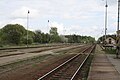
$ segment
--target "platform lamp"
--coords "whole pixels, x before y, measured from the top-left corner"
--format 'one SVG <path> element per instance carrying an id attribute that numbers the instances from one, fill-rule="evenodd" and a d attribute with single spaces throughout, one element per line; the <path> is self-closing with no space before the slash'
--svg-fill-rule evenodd
<path id="1" fill-rule="evenodd" d="M 28 33 L 29 21 L 29 15 L 30 11 L 28 9 L 27 16 L 27 37 L 26 35 L 27 41 L 27 48 L 28 46 L 28 40 L 29 34 Z"/>
<path id="2" fill-rule="evenodd" d="M 48 30 L 50 27 L 50 20 L 48 20 Z M 49 37 L 49 39 L 48 43 L 50 43 L 51 38 L 51 34 Z M 48 33 L 50 33 L 49 30 Z"/>
<path id="3" fill-rule="evenodd" d="M 105 39 L 106 41 L 106 37 L 107 27 L 107 9 L 108 7 L 107 0 L 106 0 L 105 9 Z"/>

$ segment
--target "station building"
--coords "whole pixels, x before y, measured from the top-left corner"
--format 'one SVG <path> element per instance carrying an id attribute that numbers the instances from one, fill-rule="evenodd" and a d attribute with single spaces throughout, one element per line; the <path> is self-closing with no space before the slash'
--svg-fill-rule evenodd
<path id="1" fill-rule="evenodd" d="M 107 37 L 105 41 L 107 45 L 114 46 L 116 43 L 116 39 L 110 36 L 108 37 Z"/>

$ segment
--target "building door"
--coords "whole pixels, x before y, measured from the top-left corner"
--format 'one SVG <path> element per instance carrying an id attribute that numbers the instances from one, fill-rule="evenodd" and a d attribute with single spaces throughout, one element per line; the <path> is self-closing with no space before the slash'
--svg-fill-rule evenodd
<path id="1" fill-rule="evenodd" d="M 109 39 L 109 44 L 111 44 L 111 39 Z"/>

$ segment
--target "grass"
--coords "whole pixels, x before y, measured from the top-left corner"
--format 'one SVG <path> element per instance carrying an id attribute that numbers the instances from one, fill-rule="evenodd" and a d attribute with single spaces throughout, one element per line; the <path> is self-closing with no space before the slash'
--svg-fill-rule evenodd
<path id="1" fill-rule="evenodd" d="M 90 55 L 84 66 L 85 69 L 83 69 L 84 73 L 83 76 L 83 80 L 87 80 L 88 77 L 91 64 L 92 63 L 93 55 Z"/>
<path id="2" fill-rule="evenodd" d="M 116 49 L 107 49 L 105 50 L 104 51 L 108 54 L 116 54 Z"/>
<path id="3" fill-rule="evenodd" d="M 90 55 L 89 57 L 84 64 L 80 70 L 77 74 L 75 80 L 87 80 L 89 73 L 90 68 L 92 61 L 92 60 L 94 56 L 95 55 Z"/>

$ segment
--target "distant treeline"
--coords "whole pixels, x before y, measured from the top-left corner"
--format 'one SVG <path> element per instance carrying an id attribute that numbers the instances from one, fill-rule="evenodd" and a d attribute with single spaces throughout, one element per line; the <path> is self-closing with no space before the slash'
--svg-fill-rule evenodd
<path id="1" fill-rule="evenodd" d="M 55 27 L 51 27 L 50 32 L 48 33 L 44 33 L 40 31 L 42 30 L 30 31 L 29 30 L 27 31 L 22 25 L 18 24 L 8 24 L 1 29 L 0 30 L 0 46 L 5 45 L 19 45 L 23 44 L 23 45 L 28 43 L 29 44 L 35 44 L 50 43 L 66 43 L 64 42 L 69 43 L 93 43 L 95 40 L 95 38 L 89 36 L 85 36 L 75 35 L 76 34 L 72 35 L 59 35 L 57 31 L 57 28 Z M 28 33 L 28 37 L 27 35 Z"/>
<path id="2" fill-rule="evenodd" d="M 72 34 L 74 35 L 66 35 L 67 39 L 68 37 L 68 42 L 71 43 L 94 43 L 95 42 L 95 38 L 94 38 L 90 36 L 83 36 Z"/>

